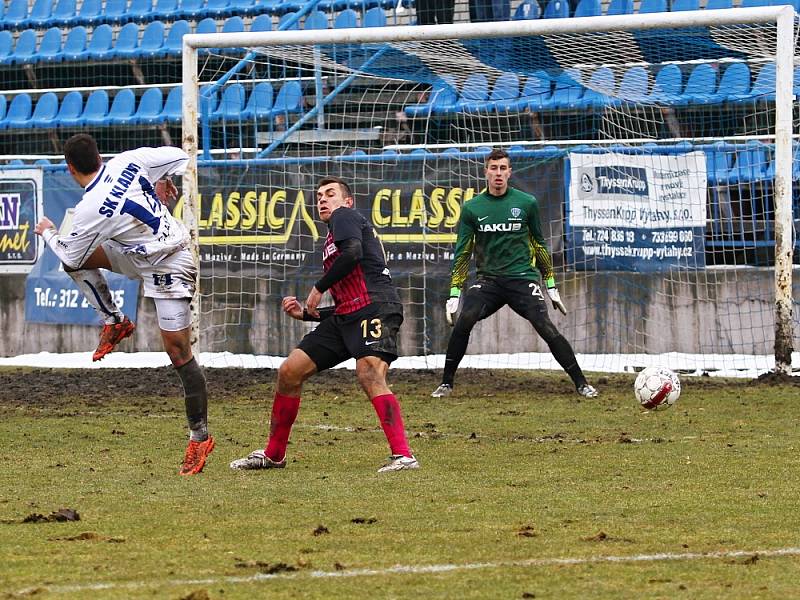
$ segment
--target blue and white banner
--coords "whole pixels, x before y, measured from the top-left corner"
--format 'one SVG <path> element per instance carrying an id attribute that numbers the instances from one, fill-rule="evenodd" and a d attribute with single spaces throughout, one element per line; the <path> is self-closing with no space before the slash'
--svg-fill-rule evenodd
<path id="1" fill-rule="evenodd" d="M 706 159 L 703 151 L 683 154 L 657 155 L 633 155 L 613 153 L 570 153 L 568 162 L 567 241 L 572 263 L 579 269 L 607 270 L 655 271 L 678 266 L 685 268 L 700 268 L 705 266 L 704 247 L 707 184 Z"/>
<path id="2" fill-rule="evenodd" d="M 101 319 L 88 303 L 63 268 L 57 256 L 46 246 L 42 256 L 26 279 L 25 312 L 26 321 L 40 323 L 97 325 Z M 62 233 L 67 233 L 71 227 L 71 210 L 82 197 L 83 191 L 66 172 L 45 172 L 44 182 L 47 193 L 44 204 L 45 214 L 60 227 Z M 132 321 L 136 321 L 139 286 L 139 280 L 131 280 L 122 275 L 104 271 L 114 301 Z"/>
<path id="3" fill-rule="evenodd" d="M 34 228 L 42 214 L 42 169 L 0 170 L 0 273 L 28 273 L 41 255 L 42 242 L 34 233 Z"/>

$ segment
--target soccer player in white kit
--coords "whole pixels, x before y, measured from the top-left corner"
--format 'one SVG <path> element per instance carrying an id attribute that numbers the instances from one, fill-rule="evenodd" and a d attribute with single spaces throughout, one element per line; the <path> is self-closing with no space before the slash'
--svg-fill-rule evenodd
<path id="1" fill-rule="evenodd" d="M 215 444 L 213 437 L 208 434 L 206 380 L 202 369 L 193 356 L 190 340 L 191 322 L 190 302 L 195 292 L 197 268 L 189 248 L 189 235 L 185 226 L 171 215 L 164 203 L 177 196 L 177 190 L 168 176 L 184 173 L 189 156 L 181 149 L 172 147 L 142 148 L 125 152 L 103 164 L 94 139 L 86 134 L 78 134 L 66 141 L 64 151 L 68 170 L 77 183 L 86 189 L 75 209 L 71 233 L 60 235 L 51 220 L 44 216 L 35 229 L 62 262 L 66 271 L 104 322 L 99 344 L 92 360 L 100 360 L 120 342 L 133 333 L 135 326 L 113 303 L 105 277 L 99 269 L 107 269 L 142 281 L 145 296 L 154 299 L 164 347 L 183 384 L 190 439 L 179 474 L 190 475 L 201 472 Z"/>

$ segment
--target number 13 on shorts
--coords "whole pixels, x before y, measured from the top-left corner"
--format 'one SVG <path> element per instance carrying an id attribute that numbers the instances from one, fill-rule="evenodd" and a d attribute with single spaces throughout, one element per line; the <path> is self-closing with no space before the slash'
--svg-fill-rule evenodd
<path id="1" fill-rule="evenodd" d="M 380 339 L 382 332 L 382 326 L 380 318 L 375 318 L 370 320 L 365 319 L 361 321 L 361 325 L 362 337 L 365 339 L 371 338 L 372 339 Z"/>

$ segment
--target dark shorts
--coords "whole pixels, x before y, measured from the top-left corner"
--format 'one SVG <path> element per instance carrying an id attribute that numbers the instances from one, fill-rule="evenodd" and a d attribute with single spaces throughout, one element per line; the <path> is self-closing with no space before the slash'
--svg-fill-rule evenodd
<path id="1" fill-rule="evenodd" d="M 396 303 L 374 303 L 353 313 L 345 315 L 334 315 L 324 320 L 303 338 L 297 347 L 305 352 L 315 364 L 319 372 L 330 368 L 350 358 L 358 359 L 367 356 L 374 356 L 380 358 L 389 364 L 397 358 L 397 336 L 403 320 L 402 304 Z"/>
<path id="2" fill-rule="evenodd" d="M 541 283 L 524 279 L 518 279 L 493 277 L 491 278 L 480 278 L 467 288 L 462 303 L 462 313 L 468 313 L 471 320 L 477 321 L 487 318 L 507 304 L 513 311 L 527 319 L 546 318 L 548 309 L 545 300 L 546 290 Z"/>

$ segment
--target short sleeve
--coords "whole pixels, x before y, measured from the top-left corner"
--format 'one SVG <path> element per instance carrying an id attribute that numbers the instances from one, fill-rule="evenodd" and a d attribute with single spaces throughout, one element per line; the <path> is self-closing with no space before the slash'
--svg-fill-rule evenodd
<path id="1" fill-rule="evenodd" d="M 331 214 L 329 224 L 334 243 L 338 243 L 348 239 L 356 239 L 363 242 L 363 234 L 364 218 L 355 210 L 343 207 L 336 210 Z"/>

